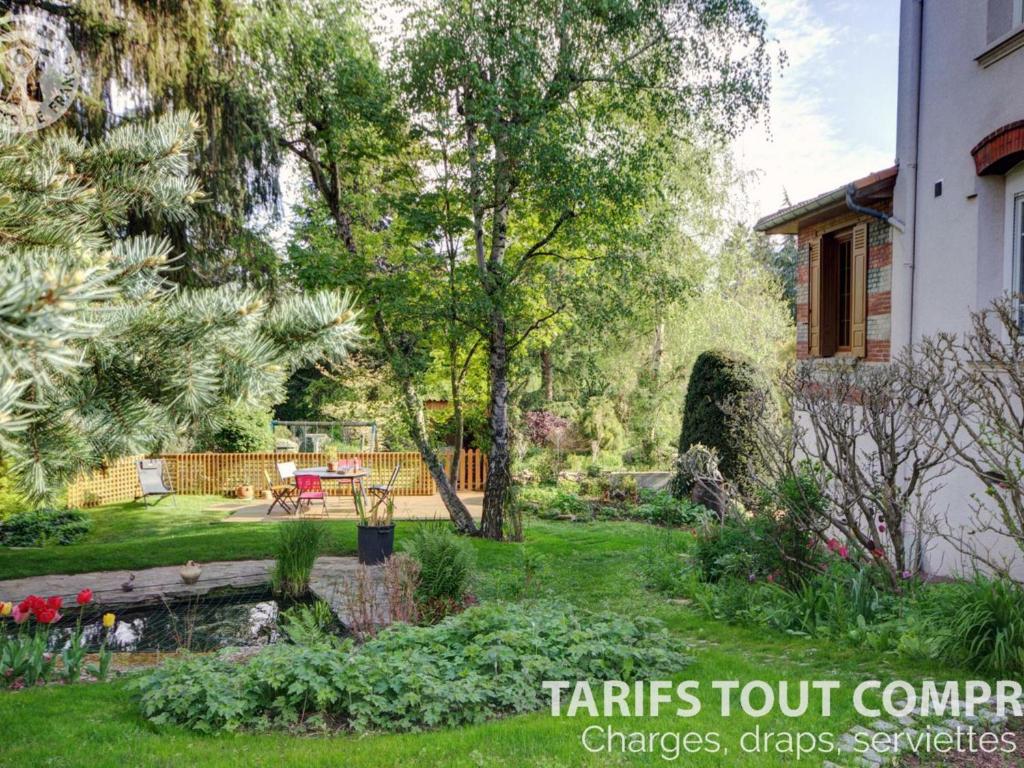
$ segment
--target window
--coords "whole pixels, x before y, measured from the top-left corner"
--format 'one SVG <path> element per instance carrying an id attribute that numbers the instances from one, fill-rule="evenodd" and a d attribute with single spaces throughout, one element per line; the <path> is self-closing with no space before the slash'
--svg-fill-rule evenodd
<path id="1" fill-rule="evenodd" d="M 830 233 L 818 239 L 817 246 L 812 246 L 810 258 L 809 354 L 815 357 L 828 357 L 836 354 L 863 357 L 866 353 L 866 302 L 867 224 L 860 224 L 852 228 Z"/>
<path id="2" fill-rule="evenodd" d="M 1014 28 L 1024 24 L 1024 0 L 1013 0 L 1013 15 L 1012 22 Z"/>
<path id="3" fill-rule="evenodd" d="M 1024 294 L 1024 162 L 1007 174 L 1005 182 L 1006 186 L 1005 193 L 1007 204 L 1005 227 L 1007 235 L 1006 240 L 1006 256 L 1007 266 L 1004 288 L 1012 294 Z M 1018 300 L 1018 312 L 1019 322 L 1024 322 L 1024 304 Z"/>
<path id="4" fill-rule="evenodd" d="M 837 286 L 838 298 L 836 303 L 838 332 L 837 344 L 840 351 L 849 351 L 851 342 L 852 308 L 852 257 L 850 237 L 845 237 L 835 243 L 835 255 L 839 277 Z"/>

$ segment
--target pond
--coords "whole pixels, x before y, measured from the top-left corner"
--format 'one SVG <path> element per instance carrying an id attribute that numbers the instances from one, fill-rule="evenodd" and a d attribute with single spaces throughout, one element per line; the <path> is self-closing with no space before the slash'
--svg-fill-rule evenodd
<path id="1" fill-rule="evenodd" d="M 278 623 L 282 611 L 296 604 L 291 600 L 282 600 L 265 587 L 227 590 L 176 601 L 108 609 L 116 615 L 116 625 L 110 630 L 107 647 L 116 652 L 144 652 L 188 650 L 199 652 L 210 651 L 231 646 L 243 647 L 263 645 L 276 642 L 283 636 Z M 66 608 L 62 619 L 50 633 L 49 650 L 58 651 L 68 646 L 78 618 L 78 610 L 72 606 Z M 102 625 L 103 610 L 92 610 L 83 615 L 83 638 L 89 651 L 98 650 L 106 632 Z M 2 629 L 9 633 L 17 632 L 20 628 L 8 619 Z"/>

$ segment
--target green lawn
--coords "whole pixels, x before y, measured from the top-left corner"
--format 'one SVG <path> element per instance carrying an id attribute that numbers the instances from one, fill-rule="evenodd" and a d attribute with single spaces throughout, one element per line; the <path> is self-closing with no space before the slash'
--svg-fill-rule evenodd
<path id="1" fill-rule="evenodd" d="M 18 578 L 49 573 L 77 573 L 102 570 L 130 570 L 185 562 L 190 559 L 200 561 L 264 558 L 272 556 L 277 524 L 223 522 L 230 512 L 209 508 L 226 500 L 221 496 L 183 496 L 175 499 L 176 504 L 166 499 L 153 506 L 147 507 L 135 502 L 111 505 L 89 510 L 93 523 L 92 529 L 82 541 L 72 546 L 37 549 L 0 550 L 0 579 Z M 329 522 L 332 533 L 331 554 L 350 554 L 355 552 L 355 535 L 352 523 Z"/>
<path id="2" fill-rule="evenodd" d="M 924 669 L 846 647 L 721 624 L 645 590 L 637 571 L 647 543 L 661 533 L 643 525 L 623 523 L 587 524 L 531 522 L 527 530 L 527 547 L 541 558 L 540 593 L 592 609 L 655 616 L 666 622 L 679 646 L 691 646 L 695 661 L 676 678 L 698 680 L 706 708 L 694 718 L 615 718 L 598 722 L 624 731 L 717 733 L 725 753 L 683 755 L 671 763 L 654 754 L 590 754 L 580 745 L 580 734 L 589 723 L 585 718 L 555 718 L 543 713 L 495 721 L 479 727 L 406 735 L 302 737 L 276 733 L 206 737 L 177 729 L 158 729 L 141 719 L 123 681 L 66 688 L 56 686 L 0 695 L 0 733 L 5 734 L 0 760 L 2 766 L 256 766 L 537 766 L 541 768 L 583 765 L 781 766 L 795 761 L 793 753 L 746 753 L 740 750 L 740 735 L 757 727 L 763 732 L 841 733 L 858 722 L 848 691 L 861 679 L 907 679 L 964 677 L 952 670 Z M 206 559 L 261 556 L 269 553 L 275 525 L 217 524 L 220 516 L 198 511 L 208 500 L 178 511 L 108 508 L 97 512 L 97 525 L 85 543 L 40 555 L 4 552 L 0 561 L 5 572 L 27 573 L 176 563 L 187 557 Z M 816 714 L 794 719 L 772 714 L 756 721 L 743 716 L 720 717 L 710 690 L 710 680 L 836 680 L 843 682 L 829 719 Z M 480 572 L 478 590 L 484 600 L 507 593 L 522 560 L 518 546 L 475 540 Z M 355 526 L 349 522 L 333 524 L 339 552 L 352 548 Z M 824 756 L 815 754 L 798 761 L 804 765 L 821 765 Z M 399 524 L 399 538 L 412 524 Z"/>

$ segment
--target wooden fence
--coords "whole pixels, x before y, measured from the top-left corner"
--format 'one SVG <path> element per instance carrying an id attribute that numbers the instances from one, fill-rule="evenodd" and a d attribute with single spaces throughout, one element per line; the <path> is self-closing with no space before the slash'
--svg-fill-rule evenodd
<path id="1" fill-rule="evenodd" d="M 387 482 L 395 466 L 402 465 L 395 486 L 395 495 L 426 496 L 436 493 L 435 484 L 418 452 L 332 453 L 204 453 L 164 454 L 160 457 L 166 462 L 168 479 L 177 493 L 207 495 L 231 494 L 239 485 L 252 485 L 258 496 L 267 488 L 266 473 L 276 482 L 278 462 L 294 461 L 300 469 L 327 465 L 328 461 L 357 458 L 371 472 L 367 484 L 383 484 Z M 67 503 L 69 507 L 93 506 L 132 500 L 138 496 L 140 490 L 134 463 L 143 457 L 136 456 L 113 460 L 107 467 L 78 477 L 67 487 Z M 482 491 L 486 477 L 486 457 L 480 450 L 464 450 L 460 461 L 459 490 Z M 348 483 L 324 482 L 325 490 L 332 495 L 347 495 L 351 492 Z"/>

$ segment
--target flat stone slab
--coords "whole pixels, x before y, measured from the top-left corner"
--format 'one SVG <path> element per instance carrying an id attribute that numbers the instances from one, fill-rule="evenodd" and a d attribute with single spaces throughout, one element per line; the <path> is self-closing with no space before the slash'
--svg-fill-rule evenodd
<path id="1" fill-rule="evenodd" d="M 185 585 L 180 576 L 180 566 L 166 566 L 134 571 L 109 571 L 74 574 L 55 574 L 0 581 L 0 600 L 17 602 L 32 594 L 46 597 L 60 594 L 68 606 L 72 606 L 79 591 L 89 587 L 93 592 L 97 608 L 116 610 L 170 602 L 208 594 L 225 589 L 265 587 L 270 583 L 274 560 L 242 560 L 203 563 L 201 577 L 195 585 Z M 323 556 L 316 559 L 309 586 L 314 595 L 330 604 L 342 624 L 349 626 L 351 621 L 345 596 L 355 583 L 360 568 L 356 557 Z M 367 568 L 367 586 L 373 596 L 375 615 L 382 615 L 387 606 L 381 567 Z M 121 586 L 134 573 L 133 591 L 125 592 Z"/>

